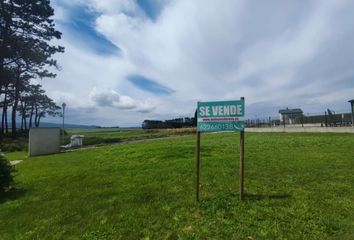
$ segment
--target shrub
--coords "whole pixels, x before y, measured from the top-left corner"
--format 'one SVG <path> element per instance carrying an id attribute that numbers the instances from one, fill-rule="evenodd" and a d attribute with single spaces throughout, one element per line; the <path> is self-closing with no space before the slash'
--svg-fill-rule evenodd
<path id="1" fill-rule="evenodd" d="M 23 151 L 27 149 L 28 147 L 28 138 L 22 137 L 18 137 L 17 139 L 5 138 L 3 142 L 0 142 L 0 149 L 5 152 Z"/>
<path id="2" fill-rule="evenodd" d="M 0 150 L 0 196 L 6 191 L 10 188 L 13 183 L 13 175 L 12 177 L 13 168 L 10 164 L 9 161 L 7 161 L 3 153 Z"/>

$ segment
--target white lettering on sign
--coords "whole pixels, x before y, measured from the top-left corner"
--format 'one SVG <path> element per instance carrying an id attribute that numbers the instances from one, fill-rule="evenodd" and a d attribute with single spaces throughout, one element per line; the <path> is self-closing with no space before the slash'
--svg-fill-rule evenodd
<path id="1" fill-rule="evenodd" d="M 239 100 L 226 101 L 206 102 L 198 102 L 197 107 L 198 107 L 197 118 L 197 125 L 198 131 L 242 131 L 244 128 L 244 109 L 245 111 L 244 98 Z"/>
<path id="2" fill-rule="evenodd" d="M 229 116 L 230 114 L 230 107 L 231 106 L 228 105 L 224 106 L 224 112 L 225 116 Z"/>
<path id="3" fill-rule="evenodd" d="M 210 106 L 206 106 L 205 112 L 206 116 L 210 116 Z"/>
<path id="4" fill-rule="evenodd" d="M 205 108 L 206 107 L 202 106 L 199 108 L 200 114 L 200 116 L 205 116 Z"/>
<path id="5" fill-rule="evenodd" d="M 199 108 L 200 112 L 200 116 L 204 116 L 208 117 L 212 113 L 213 116 L 222 116 L 241 115 L 242 113 L 242 106 L 240 105 L 223 105 L 219 106 L 211 106 L 211 113 L 210 110 L 210 106 L 202 106 Z"/>
<path id="6" fill-rule="evenodd" d="M 230 108 L 231 115 L 232 114 L 236 114 L 237 110 L 235 109 L 237 109 L 235 105 L 232 105 Z"/>
<path id="7" fill-rule="evenodd" d="M 210 106 L 202 106 L 199 108 L 200 112 L 200 116 L 204 116 L 202 117 L 206 116 L 207 117 L 211 115 L 210 110 Z"/>

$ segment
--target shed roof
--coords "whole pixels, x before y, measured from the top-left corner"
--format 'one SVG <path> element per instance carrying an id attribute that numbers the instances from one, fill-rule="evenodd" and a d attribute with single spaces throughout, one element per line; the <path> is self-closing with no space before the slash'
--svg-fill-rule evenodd
<path id="1" fill-rule="evenodd" d="M 353 103 L 354 101 L 354 99 L 350 100 L 347 102 Z"/>
<path id="2" fill-rule="evenodd" d="M 285 109 L 280 109 L 279 112 L 281 114 L 301 114 L 304 112 L 299 108 L 291 109 L 287 108 Z"/>

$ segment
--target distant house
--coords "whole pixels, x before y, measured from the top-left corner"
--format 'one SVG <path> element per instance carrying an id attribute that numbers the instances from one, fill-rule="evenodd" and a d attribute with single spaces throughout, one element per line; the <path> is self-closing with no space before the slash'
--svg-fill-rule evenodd
<path id="1" fill-rule="evenodd" d="M 279 112 L 280 116 L 280 120 L 282 123 L 289 124 L 294 124 L 296 123 L 296 119 L 303 116 L 303 112 L 302 110 L 298 108 L 292 109 L 287 108 L 285 109 L 280 109 Z"/>

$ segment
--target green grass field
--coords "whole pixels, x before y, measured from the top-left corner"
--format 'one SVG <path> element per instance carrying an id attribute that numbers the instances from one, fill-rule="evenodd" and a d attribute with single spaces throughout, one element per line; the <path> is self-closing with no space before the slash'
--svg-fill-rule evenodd
<path id="1" fill-rule="evenodd" d="M 134 140 L 140 140 L 144 139 L 165 137 L 170 136 L 192 134 L 195 132 L 195 128 L 186 128 L 182 129 L 162 129 L 164 130 L 154 129 L 150 130 L 136 129 L 132 130 L 128 129 L 68 129 L 67 132 L 68 133 L 65 137 L 65 144 L 69 143 L 71 135 L 79 134 L 84 135 L 84 145 L 95 145 L 111 143 L 117 143 L 129 141 Z"/>
<path id="2" fill-rule="evenodd" d="M 122 145 L 115 145 L 47 156 L 32 157 L 17 165 L 16 181 L 18 189 L 11 192 L 4 198 L 0 200 L 0 239 L 267 239 L 354 239 L 354 134 L 266 134 L 246 133 L 245 184 L 246 200 L 241 202 L 238 198 L 239 170 L 239 134 L 233 133 L 202 135 L 201 198 L 200 202 L 196 203 L 194 194 L 195 138 L 191 137 Z M 13 153 L 10 158 L 15 157 L 17 153 Z"/>
<path id="3" fill-rule="evenodd" d="M 140 140 L 153 138 L 157 138 L 180 135 L 187 135 L 195 133 L 195 128 L 169 129 L 153 129 L 149 130 L 137 129 L 130 129 L 108 128 L 99 128 L 85 129 L 79 128 L 81 129 L 67 129 L 64 138 L 64 144 L 62 141 L 62 145 L 70 143 L 70 137 L 73 135 L 84 135 L 84 139 L 83 143 L 85 146 L 96 145 L 101 145 L 115 143 L 120 143 L 135 140 Z M 22 132 L 16 139 L 12 139 L 10 135 L 5 136 L 5 138 L 0 144 L 0 149 L 5 152 L 23 151 L 27 151 L 28 147 L 28 136 Z"/>

